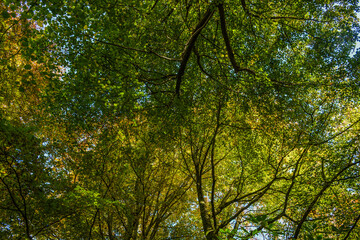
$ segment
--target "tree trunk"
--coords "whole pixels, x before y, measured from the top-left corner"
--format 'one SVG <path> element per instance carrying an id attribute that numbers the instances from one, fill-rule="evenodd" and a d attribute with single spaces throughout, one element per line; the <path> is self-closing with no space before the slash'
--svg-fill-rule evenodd
<path id="1" fill-rule="evenodd" d="M 196 180 L 196 184 L 198 200 L 202 222 L 204 232 L 207 240 L 218 240 L 208 211 L 206 205 L 203 193 L 202 184 L 201 174 L 197 174 Z"/>

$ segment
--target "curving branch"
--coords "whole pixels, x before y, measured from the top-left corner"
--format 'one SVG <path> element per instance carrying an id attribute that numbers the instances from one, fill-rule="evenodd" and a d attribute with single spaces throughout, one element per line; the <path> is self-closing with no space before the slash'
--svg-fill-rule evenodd
<path id="1" fill-rule="evenodd" d="M 347 240 L 349 237 L 351 233 L 356 226 L 359 220 L 360 220 L 360 216 L 359 214 L 355 221 L 353 225 L 352 226 L 343 240 Z"/>
<path id="2" fill-rule="evenodd" d="M 224 39 L 226 47 L 230 61 L 236 73 L 240 71 L 245 71 L 254 75 L 255 75 L 255 72 L 253 70 L 246 68 L 240 68 L 235 59 L 235 57 L 231 46 L 229 37 L 227 31 L 226 25 L 224 8 L 222 4 L 221 3 L 218 7 L 220 18 L 221 27 L 222 35 Z"/>
<path id="3" fill-rule="evenodd" d="M 221 229 L 225 227 L 232 221 L 236 219 L 239 215 L 252 206 L 265 195 L 272 185 L 278 178 L 275 177 L 274 179 L 269 182 L 266 186 L 256 192 L 260 191 L 259 194 L 252 197 L 251 201 L 237 211 L 237 212 L 227 219 L 226 219 L 221 223 L 217 229 L 217 230 Z"/>
<path id="4" fill-rule="evenodd" d="M 195 28 L 195 29 L 192 34 L 185 46 L 184 50 L 182 54 L 182 60 L 177 75 L 176 87 L 175 92 L 178 97 L 180 93 L 180 87 L 182 79 L 183 74 L 184 75 L 187 63 L 190 57 L 192 51 L 195 45 L 195 43 L 202 30 L 207 24 L 211 18 L 215 10 L 214 9 L 212 5 L 211 5 L 206 12 Z"/>
<path id="5" fill-rule="evenodd" d="M 149 50 L 139 49 L 131 47 L 129 47 L 114 43 L 101 40 L 95 38 L 90 36 L 90 35 L 87 34 L 83 35 L 95 41 L 103 44 L 117 47 L 123 49 L 128 50 L 135 51 L 148 54 L 153 54 L 160 58 L 171 61 L 180 61 L 180 59 L 172 58 L 165 56 L 161 55 L 157 53 L 151 49 Z"/>
<path id="6" fill-rule="evenodd" d="M 347 165 L 336 174 L 330 181 L 325 183 L 323 187 L 310 204 L 307 208 L 305 212 L 302 217 L 297 226 L 293 237 L 291 238 L 293 239 L 297 239 L 300 233 L 302 226 L 306 220 L 311 211 L 312 210 L 319 199 L 319 198 L 323 196 L 324 192 L 336 181 L 339 176 L 349 168 L 360 163 L 360 161 L 359 161 Z"/>
<path id="7" fill-rule="evenodd" d="M 243 8 L 247 15 L 255 17 L 261 19 L 266 19 L 277 20 L 286 19 L 304 21 L 311 21 L 319 23 L 326 23 L 330 21 L 323 21 L 311 18 L 298 17 L 294 16 L 279 16 L 265 17 L 261 16 L 261 14 L 255 11 L 251 12 L 249 10 L 246 4 L 245 0 L 241 0 L 241 2 L 242 8 Z M 254 12 L 256 13 L 253 13 Z"/>

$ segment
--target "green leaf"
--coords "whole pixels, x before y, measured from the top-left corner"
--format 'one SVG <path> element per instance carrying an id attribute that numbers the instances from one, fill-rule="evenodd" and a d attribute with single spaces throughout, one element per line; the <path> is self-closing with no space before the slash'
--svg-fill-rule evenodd
<path id="1" fill-rule="evenodd" d="M 6 19 L 10 18 L 10 14 L 6 11 L 8 10 L 4 10 L 1 14 L 4 19 Z"/>
<path id="2" fill-rule="evenodd" d="M 33 67 L 29 64 L 28 64 L 24 66 L 24 69 L 29 70 Z"/>

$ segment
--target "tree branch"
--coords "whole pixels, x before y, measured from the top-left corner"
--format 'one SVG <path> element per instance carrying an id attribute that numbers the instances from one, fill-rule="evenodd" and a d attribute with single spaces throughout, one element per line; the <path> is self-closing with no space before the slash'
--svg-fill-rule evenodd
<path id="1" fill-rule="evenodd" d="M 187 63 L 191 54 L 191 52 L 195 45 L 195 43 L 202 30 L 207 24 L 211 18 L 214 12 L 214 10 L 211 5 L 206 12 L 201 20 L 200 20 L 192 34 L 185 46 L 184 50 L 182 54 L 182 59 L 180 67 L 177 74 L 177 79 L 175 92 L 178 97 L 180 93 L 180 87 L 182 79 L 183 74 L 184 75 Z"/>
<path id="2" fill-rule="evenodd" d="M 356 163 L 349 164 L 338 172 L 331 180 L 331 181 L 325 183 L 325 184 L 318 194 L 315 197 L 306 210 L 297 227 L 294 234 L 293 239 L 297 239 L 303 224 L 306 220 L 307 217 L 317 202 L 318 200 L 323 194 L 342 173 L 349 168 L 359 163 L 360 162 L 354 162 Z"/>
<path id="3" fill-rule="evenodd" d="M 344 240 L 348 239 L 351 233 L 356 226 L 359 220 L 360 220 L 360 216 L 359 214 L 357 218 L 356 218 L 354 223 L 348 232 L 344 239 Z"/>
<path id="4" fill-rule="evenodd" d="M 329 22 L 327 21 L 323 21 L 315 19 L 309 18 L 300 17 L 290 16 L 282 16 L 264 17 L 260 16 L 258 12 L 257 14 L 255 10 L 255 14 L 249 11 L 245 2 L 245 0 L 241 0 L 241 4 L 243 8 L 246 13 L 247 14 L 260 19 L 270 19 L 274 20 L 287 19 L 297 20 L 306 21 L 311 21 L 320 23 Z"/>
<path id="5" fill-rule="evenodd" d="M 179 61 L 182 59 L 177 59 L 164 56 L 157 53 L 150 49 L 149 51 L 141 49 L 134 48 L 120 45 L 121 44 L 117 44 L 101 40 L 97 39 L 94 38 L 88 35 L 84 35 L 87 37 L 88 37 L 93 40 L 97 42 L 112 46 L 113 46 L 124 49 L 134 51 L 150 54 L 153 54 L 159 57 L 160 58 L 171 61 Z"/>
<path id="6" fill-rule="evenodd" d="M 246 68 L 240 68 L 238 64 L 236 62 L 234 54 L 232 49 L 227 31 L 225 17 L 224 9 L 222 4 L 221 3 L 218 7 L 220 18 L 222 35 L 224 39 L 226 47 L 230 61 L 236 73 L 237 73 L 240 71 L 245 71 L 254 75 L 255 75 L 255 72 L 253 70 Z"/>

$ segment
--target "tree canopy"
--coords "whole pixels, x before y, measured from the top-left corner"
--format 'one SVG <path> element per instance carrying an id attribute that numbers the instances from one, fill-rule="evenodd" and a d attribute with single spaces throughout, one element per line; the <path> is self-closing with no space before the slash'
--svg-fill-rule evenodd
<path id="1" fill-rule="evenodd" d="M 294 0 L 288 1 L 260 0 L 75 0 L 5 0 L 0 7 L 0 237 L 6 239 L 209 239 L 360 239 L 360 159 L 360 108 L 360 50 L 355 48 L 360 35 L 358 0 Z"/>

